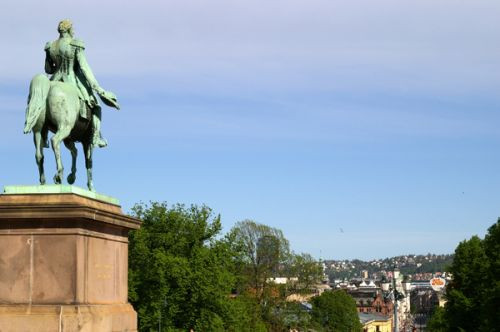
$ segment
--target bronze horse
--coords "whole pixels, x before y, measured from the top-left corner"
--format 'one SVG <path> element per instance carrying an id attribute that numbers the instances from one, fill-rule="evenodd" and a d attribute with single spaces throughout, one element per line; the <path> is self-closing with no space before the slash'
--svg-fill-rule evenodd
<path id="1" fill-rule="evenodd" d="M 47 140 L 48 130 L 54 133 L 50 140 L 56 161 L 57 171 L 54 177 L 54 183 L 61 184 L 63 177 L 63 166 L 61 158 L 60 143 L 64 142 L 65 146 L 70 150 L 72 158 L 71 172 L 67 178 L 68 184 L 74 184 L 76 177 L 76 168 L 77 150 L 74 142 L 81 142 L 85 155 L 85 161 L 87 172 L 87 185 L 89 190 L 95 191 L 92 178 L 92 158 L 93 148 L 92 139 L 93 135 L 92 122 L 92 116 L 87 121 L 79 116 L 80 102 L 77 88 L 71 84 L 55 81 L 50 81 L 44 74 L 38 74 L 31 80 L 24 133 L 33 131 L 36 161 L 38 167 L 40 184 L 45 184 L 43 147 L 48 147 Z"/>

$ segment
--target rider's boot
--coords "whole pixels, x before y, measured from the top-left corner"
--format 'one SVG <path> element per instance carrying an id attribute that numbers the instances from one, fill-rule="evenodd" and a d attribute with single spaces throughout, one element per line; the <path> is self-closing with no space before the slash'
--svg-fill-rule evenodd
<path id="1" fill-rule="evenodd" d="M 102 137 L 100 129 L 101 125 L 100 112 L 100 108 L 101 107 L 97 106 L 93 113 L 93 145 L 102 148 L 107 146 L 107 141 Z"/>

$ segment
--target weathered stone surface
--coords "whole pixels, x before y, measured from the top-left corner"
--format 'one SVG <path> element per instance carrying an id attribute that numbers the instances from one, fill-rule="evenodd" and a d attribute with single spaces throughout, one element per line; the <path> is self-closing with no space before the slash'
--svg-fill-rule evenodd
<path id="1" fill-rule="evenodd" d="M 109 331 L 137 331 L 137 316 L 133 308 L 130 304 L 116 304 L 114 305 L 17 305 L 0 305 L 0 331 L 5 332 L 35 331 L 40 332 L 71 332 L 75 331 L 84 332 Z"/>
<path id="2" fill-rule="evenodd" d="M 139 221 L 123 214 L 120 206 L 70 193 L 68 194 L 0 194 L 0 331 L 28 331 L 29 329 L 6 329 L 10 321 L 15 326 L 17 319 L 36 322 L 44 325 L 53 319 L 59 320 L 60 313 L 53 314 L 51 310 L 68 309 L 65 331 L 127 331 L 136 329 L 136 314 L 127 302 L 128 240 L 128 230 L 139 228 Z M 115 316 L 132 323 L 123 330 L 110 326 L 121 326 L 113 322 Z M 91 328 L 78 328 L 80 323 Z M 49 310 L 49 314 L 43 314 L 44 310 Z M 30 308 L 39 310 L 37 314 Z M 90 323 L 81 323 L 90 319 Z"/>

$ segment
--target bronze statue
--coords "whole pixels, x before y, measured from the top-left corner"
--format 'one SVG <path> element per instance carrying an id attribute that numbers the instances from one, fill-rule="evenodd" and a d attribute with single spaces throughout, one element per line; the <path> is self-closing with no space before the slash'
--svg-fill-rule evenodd
<path id="1" fill-rule="evenodd" d="M 55 134 L 51 137 L 52 148 L 56 157 L 57 171 L 54 177 L 54 183 L 61 184 L 63 176 L 63 168 L 60 152 L 60 143 L 64 142 L 65 146 L 71 151 L 72 159 L 72 167 L 67 179 L 68 183 L 73 184 L 76 178 L 76 164 L 77 150 L 74 143 L 81 142 L 84 150 L 88 180 L 87 184 L 89 189 L 93 191 L 92 170 L 92 154 L 94 146 L 105 147 L 107 143 L 100 134 L 101 110 L 94 92 L 98 95 L 106 105 L 119 109 L 119 105 L 114 94 L 101 88 L 94 76 L 85 58 L 83 42 L 73 38 L 73 32 L 72 23 L 68 20 L 62 20 L 58 26 L 59 38 L 52 42 L 47 43 L 45 49 L 46 53 L 45 68 L 46 73 L 51 75 L 50 80 L 43 74 L 37 75 L 31 80 L 24 132 L 28 133 L 33 130 L 36 152 L 36 160 L 39 170 L 40 184 L 45 184 L 43 147 L 48 147 L 47 135 L 49 130 Z"/>

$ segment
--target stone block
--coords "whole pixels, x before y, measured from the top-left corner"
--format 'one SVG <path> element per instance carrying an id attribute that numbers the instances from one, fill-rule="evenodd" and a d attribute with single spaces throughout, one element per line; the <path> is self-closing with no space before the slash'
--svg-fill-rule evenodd
<path id="1" fill-rule="evenodd" d="M 38 325 L 51 331 L 136 331 L 137 317 L 127 300 L 128 244 L 128 231 L 139 228 L 139 221 L 122 213 L 121 208 L 110 199 L 104 201 L 76 194 L 74 189 L 49 193 L 43 191 L 30 194 L 23 190 L 13 193 L 0 195 L 0 331 L 32 331 L 22 327 L 24 321 L 28 326 Z M 63 324 L 66 329 L 50 329 L 55 324 Z"/>

